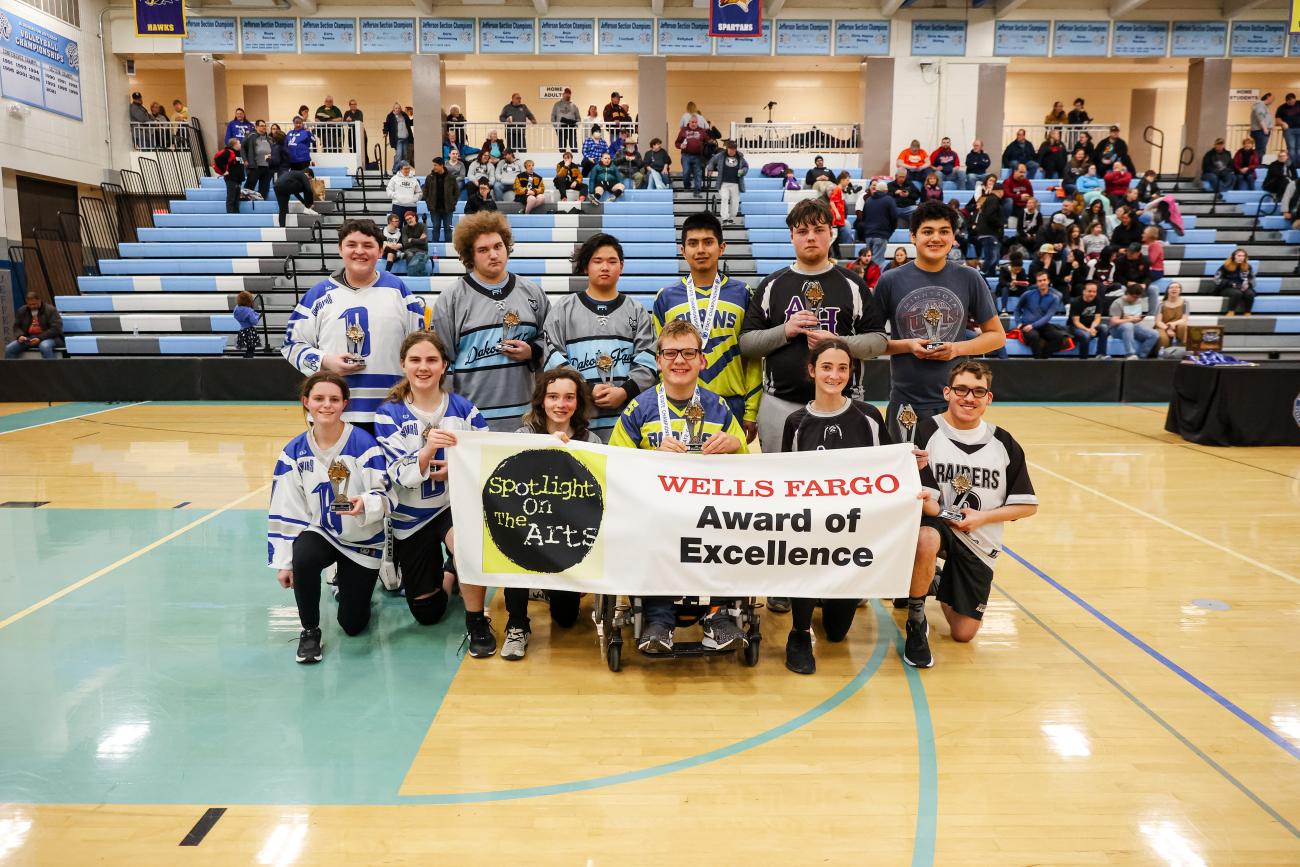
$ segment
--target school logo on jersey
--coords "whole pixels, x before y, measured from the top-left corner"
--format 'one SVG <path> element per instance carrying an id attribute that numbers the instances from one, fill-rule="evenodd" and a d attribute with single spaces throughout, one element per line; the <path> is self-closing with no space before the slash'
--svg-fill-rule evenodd
<path id="1" fill-rule="evenodd" d="M 929 337 L 926 327 L 926 314 L 932 307 L 938 311 L 941 317 L 937 338 L 943 342 L 952 342 L 961 338 L 965 331 L 967 316 L 966 308 L 957 295 L 946 287 L 935 285 L 921 288 L 907 294 L 898 305 L 896 316 L 902 339 Z"/>
<path id="2" fill-rule="evenodd" d="M 482 505 L 486 532 L 483 539 L 483 568 L 486 573 L 520 573 L 553 574 L 565 572 L 584 562 L 597 546 L 605 509 L 605 455 L 556 447 L 516 452 L 506 447 L 483 447 L 485 484 L 482 489 Z"/>
<path id="3" fill-rule="evenodd" d="M 843 433 L 840 425 L 828 425 L 823 429 L 822 436 L 822 444 L 818 446 L 818 450 L 823 450 L 837 448 L 839 443 L 843 440 Z"/>

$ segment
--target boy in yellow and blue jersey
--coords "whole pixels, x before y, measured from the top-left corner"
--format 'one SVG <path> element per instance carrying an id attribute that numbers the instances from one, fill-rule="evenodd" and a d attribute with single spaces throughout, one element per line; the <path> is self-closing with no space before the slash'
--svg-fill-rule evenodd
<path id="1" fill-rule="evenodd" d="M 653 318 L 657 334 L 670 319 L 685 319 L 704 335 L 706 363 L 700 381 L 725 401 L 744 429 L 746 442 L 752 442 L 757 434 L 757 421 L 762 381 L 762 359 L 741 358 L 738 339 L 750 298 L 749 288 L 743 283 L 720 273 L 719 260 L 726 247 L 721 223 L 713 213 L 699 212 L 688 216 L 683 225 L 680 249 L 691 273 L 660 291 L 653 305 Z"/>
<path id="2" fill-rule="evenodd" d="M 689 452 L 688 414 L 701 413 L 699 454 L 704 455 L 747 453 L 744 430 L 720 397 L 700 385 L 700 374 L 705 362 L 702 337 L 687 320 L 673 319 L 666 324 L 657 341 L 656 357 L 662 383 L 643 392 L 630 402 L 620 418 L 609 441 L 610 445 L 682 453 Z M 638 639 L 638 649 L 644 652 L 671 652 L 676 621 L 672 597 L 647 597 L 642 601 L 646 624 Z M 711 613 L 701 620 L 704 647 L 721 650 L 737 648 L 745 643 L 744 634 L 730 614 L 728 600 L 713 599 Z"/>

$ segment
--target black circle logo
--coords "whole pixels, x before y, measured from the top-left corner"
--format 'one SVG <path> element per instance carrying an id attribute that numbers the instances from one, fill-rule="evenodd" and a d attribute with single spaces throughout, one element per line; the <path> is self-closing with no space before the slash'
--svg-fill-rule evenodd
<path id="1" fill-rule="evenodd" d="M 595 544 L 603 516 L 603 488 L 590 468 L 566 451 L 559 449 L 535 449 L 517 453 L 500 462 L 488 477 L 482 489 L 484 515 L 492 542 L 509 561 L 522 569 L 540 573 L 560 573 L 582 562 Z"/>

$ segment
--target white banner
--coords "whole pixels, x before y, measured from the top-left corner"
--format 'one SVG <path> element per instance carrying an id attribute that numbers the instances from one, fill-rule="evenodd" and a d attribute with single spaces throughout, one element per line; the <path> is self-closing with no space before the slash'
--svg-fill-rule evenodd
<path id="1" fill-rule="evenodd" d="M 458 433 L 459 445 L 447 450 L 457 566 L 466 583 L 642 595 L 779 596 L 866 598 L 907 596 L 920 518 L 920 481 L 910 444 L 826 452 L 709 456 L 617 448 L 576 442 L 564 447 L 551 437 L 493 433 Z"/>

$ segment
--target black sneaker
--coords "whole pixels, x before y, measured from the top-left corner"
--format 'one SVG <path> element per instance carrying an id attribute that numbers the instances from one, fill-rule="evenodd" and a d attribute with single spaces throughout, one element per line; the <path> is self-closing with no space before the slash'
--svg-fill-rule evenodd
<path id="1" fill-rule="evenodd" d="M 908 597 L 898 597 L 893 600 L 893 608 L 896 610 L 903 610 L 908 608 Z"/>
<path id="2" fill-rule="evenodd" d="M 743 632 L 732 617 L 723 611 L 718 611 L 703 619 L 701 623 L 703 634 L 702 645 L 707 649 L 723 651 L 736 649 L 742 647 L 745 642 L 745 637 Z"/>
<path id="3" fill-rule="evenodd" d="M 637 641 L 637 649 L 644 653 L 670 653 L 673 648 L 673 629 L 663 624 L 647 623 Z"/>
<path id="4" fill-rule="evenodd" d="M 305 629 L 301 631 L 298 646 L 296 659 L 299 664 L 313 664 L 319 662 L 322 656 L 321 629 Z"/>
<path id="5" fill-rule="evenodd" d="M 794 673 L 809 675 L 815 673 L 816 665 L 813 650 L 813 638 L 810 632 L 803 630 L 791 630 L 787 640 L 785 666 Z"/>
<path id="6" fill-rule="evenodd" d="M 490 619 L 485 616 L 481 616 L 474 618 L 467 618 L 468 651 L 470 656 L 476 658 L 485 658 L 493 656 L 497 649 L 497 642 L 490 625 Z"/>
<path id="7" fill-rule="evenodd" d="M 768 597 L 766 601 L 766 606 L 769 611 L 773 613 L 787 613 L 792 609 L 789 597 Z"/>
<path id="8" fill-rule="evenodd" d="M 928 622 L 924 620 L 916 621 L 909 618 L 906 623 L 906 636 L 903 657 L 904 661 L 909 665 L 920 668 L 929 668 L 935 664 L 928 643 Z"/>

